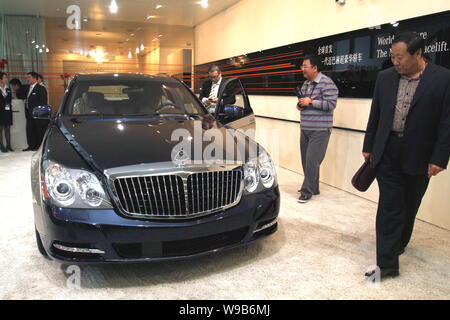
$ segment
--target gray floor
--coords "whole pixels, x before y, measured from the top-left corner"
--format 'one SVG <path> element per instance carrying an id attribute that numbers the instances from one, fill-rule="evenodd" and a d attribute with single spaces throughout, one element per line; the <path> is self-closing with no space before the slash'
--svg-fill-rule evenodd
<path id="1" fill-rule="evenodd" d="M 369 265 L 374 264 L 375 241 L 374 228 L 376 204 L 326 185 L 321 186 L 321 194 L 305 205 L 296 202 L 298 187 L 302 179 L 301 175 L 282 169 L 278 171 L 282 197 L 278 232 L 269 238 L 246 247 L 198 259 L 175 262 L 123 265 L 91 266 L 81 268 L 81 289 L 75 289 L 67 285 L 69 279 L 60 264 L 42 258 L 35 247 L 33 217 L 31 206 L 29 172 L 31 153 L 17 153 L 0 154 L 0 223 L 2 227 L 0 235 L 0 299 L 450 299 L 450 232 L 418 220 L 411 244 L 401 259 L 401 277 L 382 282 L 380 286 L 371 286 L 367 284 L 363 275 Z"/>

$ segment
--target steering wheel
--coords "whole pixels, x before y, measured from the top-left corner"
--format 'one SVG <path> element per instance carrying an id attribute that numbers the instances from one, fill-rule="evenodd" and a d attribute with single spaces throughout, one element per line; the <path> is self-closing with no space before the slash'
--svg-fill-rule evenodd
<path id="1" fill-rule="evenodd" d="M 168 102 L 158 105 L 155 111 L 156 112 L 158 112 L 165 109 L 168 110 L 172 110 L 177 109 L 177 106 L 172 102 Z"/>

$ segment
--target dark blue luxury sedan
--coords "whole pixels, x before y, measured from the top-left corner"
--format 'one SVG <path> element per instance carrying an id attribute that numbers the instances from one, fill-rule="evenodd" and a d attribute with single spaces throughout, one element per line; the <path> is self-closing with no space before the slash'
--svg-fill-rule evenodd
<path id="1" fill-rule="evenodd" d="M 33 112 L 35 119 L 51 119 L 44 141 L 32 160 L 31 175 L 37 246 L 43 255 L 60 261 L 82 263 L 142 261 L 183 258 L 214 252 L 246 244 L 276 232 L 280 198 L 273 162 L 267 152 L 250 137 L 255 121 L 248 97 L 239 79 L 226 79 L 219 92 L 219 101 L 213 113 L 209 113 L 190 89 L 181 82 L 169 77 L 132 74 L 77 75 L 71 82 L 56 115 L 52 116 L 50 106 L 37 107 Z"/>

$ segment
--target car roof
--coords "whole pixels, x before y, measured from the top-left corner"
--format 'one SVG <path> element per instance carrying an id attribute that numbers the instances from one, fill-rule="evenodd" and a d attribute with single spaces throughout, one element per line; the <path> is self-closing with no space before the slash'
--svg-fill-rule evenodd
<path id="1" fill-rule="evenodd" d="M 75 76 L 74 80 L 79 81 L 93 81 L 97 80 L 101 81 L 108 80 L 147 80 L 160 81 L 179 82 L 175 79 L 166 75 L 153 75 L 133 73 L 97 73 L 95 74 L 79 74 Z"/>

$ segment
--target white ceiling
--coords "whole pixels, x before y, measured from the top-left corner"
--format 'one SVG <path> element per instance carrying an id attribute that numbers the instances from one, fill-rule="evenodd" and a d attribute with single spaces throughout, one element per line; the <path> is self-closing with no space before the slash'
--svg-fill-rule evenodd
<path id="1" fill-rule="evenodd" d="M 241 0 L 209 0 L 209 5 L 207 9 L 200 6 L 200 0 L 115 0 L 120 10 L 115 14 L 111 14 L 108 8 L 112 0 L 0 0 L 0 14 L 25 15 L 31 15 L 47 17 L 63 17 L 67 16 L 66 11 L 67 6 L 75 4 L 80 5 L 82 16 L 94 20 L 120 21 L 175 25 L 191 26 L 192 27 L 201 23 L 240 1 Z M 158 17 L 151 19 L 146 18 L 150 15 Z M 156 10 L 158 4 L 163 6 Z"/>

